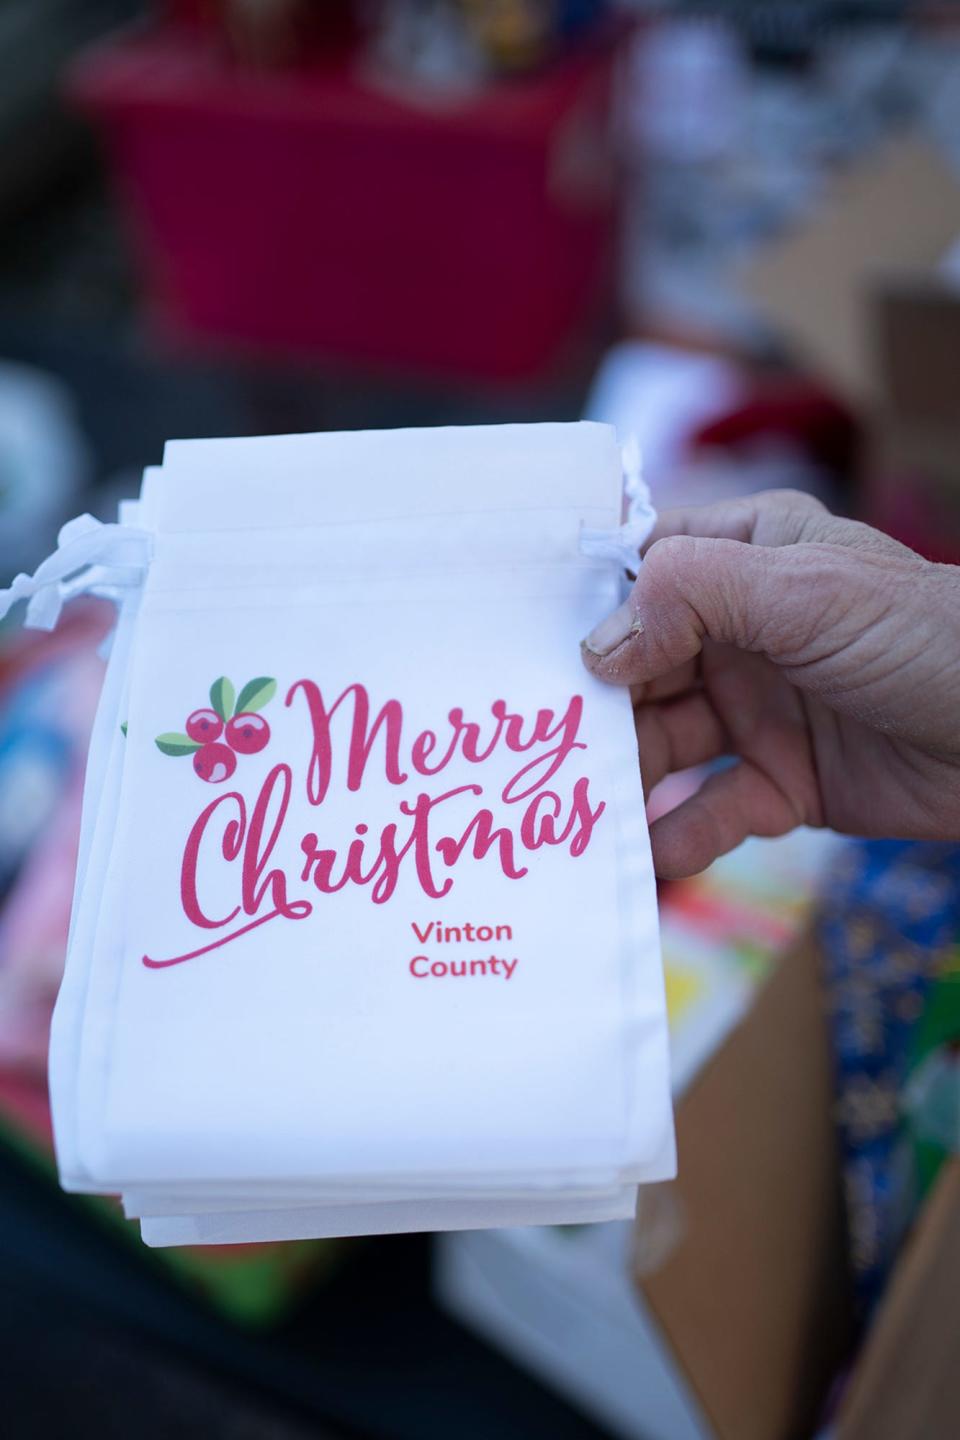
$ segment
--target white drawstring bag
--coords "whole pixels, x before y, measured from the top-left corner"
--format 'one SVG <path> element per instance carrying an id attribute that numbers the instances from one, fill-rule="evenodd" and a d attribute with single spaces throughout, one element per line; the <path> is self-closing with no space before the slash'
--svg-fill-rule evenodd
<path id="1" fill-rule="evenodd" d="M 69 955 L 51 1038 L 51 1089 L 61 1182 L 69 1189 L 120 1193 L 149 1244 L 203 1243 L 616 1218 L 632 1213 L 637 1185 L 675 1173 L 665 1011 L 654 885 L 628 693 L 593 680 L 580 663 L 578 639 L 619 602 L 622 573 L 649 525 L 620 528 L 622 462 L 610 428 L 583 424 L 455 428 L 171 443 L 116 527 L 73 521 L 54 556 L 6 596 L 29 598 L 28 620 L 50 627 L 68 595 L 89 588 L 114 597 L 120 610 L 91 748 Z"/>

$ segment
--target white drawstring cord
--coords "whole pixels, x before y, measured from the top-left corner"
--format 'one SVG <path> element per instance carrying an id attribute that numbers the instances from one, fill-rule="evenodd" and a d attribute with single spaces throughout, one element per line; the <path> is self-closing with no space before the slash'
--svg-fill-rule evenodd
<path id="1" fill-rule="evenodd" d="M 623 569 L 636 573 L 641 563 L 640 550 L 654 528 L 657 516 L 648 487 L 642 476 L 641 455 L 636 437 L 631 436 L 621 448 L 624 488 L 628 501 L 627 521 L 622 525 L 610 530 L 582 528 L 580 534 L 580 551 L 584 556 L 614 561 Z"/>
<path id="2" fill-rule="evenodd" d="M 64 602 L 74 596 L 104 587 L 128 588 L 141 583 L 151 556 L 152 538 L 149 531 L 117 524 L 103 524 L 87 513 L 66 523 L 59 532 L 57 550 L 39 565 L 32 576 L 22 573 L 16 576 L 9 588 L 0 591 L 0 621 L 21 598 L 29 601 L 24 622 L 27 627 L 49 631 L 55 629 Z"/>

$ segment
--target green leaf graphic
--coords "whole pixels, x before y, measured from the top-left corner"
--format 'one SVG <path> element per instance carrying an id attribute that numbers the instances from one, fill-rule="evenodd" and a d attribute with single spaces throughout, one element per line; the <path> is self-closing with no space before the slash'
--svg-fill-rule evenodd
<path id="1" fill-rule="evenodd" d="M 125 738 L 127 737 L 128 729 L 128 723 L 125 721 L 120 724 L 120 729 Z"/>
<path id="2" fill-rule="evenodd" d="M 210 691 L 210 699 L 213 708 L 223 721 L 227 722 L 232 716 L 234 712 L 235 690 L 233 685 L 229 679 L 222 676 L 212 684 Z"/>
<path id="3" fill-rule="evenodd" d="M 275 679 L 268 677 L 258 677 L 245 684 L 236 700 L 236 714 L 253 712 L 262 709 L 273 697 L 276 691 L 277 683 Z"/>
<path id="4" fill-rule="evenodd" d="M 190 754 L 201 748 L 199 743 L 192 740 L 185 734 L 174 732 L 169 732 L 156 737 L 155 743 L 162 753 L 169 756 L 182 756 Z"/>

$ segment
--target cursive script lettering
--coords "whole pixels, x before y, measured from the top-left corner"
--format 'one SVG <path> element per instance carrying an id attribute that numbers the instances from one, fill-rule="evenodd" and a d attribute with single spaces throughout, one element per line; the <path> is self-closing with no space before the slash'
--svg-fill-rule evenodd
<path id="1" fill-rule="evenodd" d="M 381 784 L 399 788 L 420 781 L 417 791 L 398 795 L 393 815 L 380 815 L 380 824 L 355 823 L 352 835 L 324 835 L 322 822 L 301 835 L 290 835 L 295 770 L 290 763 L 276 763 L 266 776 L 250 810 L 240 791 L 230 791 L 207 804 L 188 831 L 181 864 L 180 897 L 184 918 L 211 939 L 167 960 L 142 956 L 147 968 L 164 969 L 214 951 L 274 919 L 304 920 L 313 912 L 314 902 L 304 896 L 289 898 L 294 884 L 329 897 L 351 885 L 366 890 L 374 905 L 389 903 L 407 871 L 420 894 L 434 901 L 450 894 L 458 865 L 470 862 L 491 864 L 506 879 L 520 881 L 529 873 L 524 857 L 545 847 L 564 848 L 573 859 L 585 853 L 606 803 L 591 799 L 589 778 L 581 773 L 564 786 L 564 766 L 587 745 L 578 738 L 583 716 L 583 697 L 572 695 L 561 712 L 540 707 L 529 721 L 499 698 L 490 703 L 488 717 L 468 720 L 460 706 L 448 711 L 446 729 L 424 729 L 408 737 L 402 703 L 391 697 L 376 709 L 364 684 L 350 684 L 329 703 L 316 681 L 304 678 L 289 686 L 286 707 L 304 707 L 310 741 L 303 773 L 302 802 L 320 813 L 332 792 L 361 793 L 373 766 Z M 465 783 L 434 792 L 424 785 L 457 762 Z M 421 942 L 452 939 L 458 927 L 432 927 L 413 928 Z M 497 784 L 485 789 L 482 769 L 500 755 Z M 509 927 L 497 927 L 496 938 L 510 938 Z"/>

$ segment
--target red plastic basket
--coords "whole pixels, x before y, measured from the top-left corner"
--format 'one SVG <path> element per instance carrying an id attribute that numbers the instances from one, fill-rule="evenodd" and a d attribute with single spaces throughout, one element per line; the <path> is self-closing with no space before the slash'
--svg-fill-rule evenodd
<path id="1" fill-rule="evenodd" d="M 609 291 L 615 191 L 608 117 L 612 48 L 566 59 L 541 75 L 497 83 L 465 98 L 425 101 L 394 94 L 364 78 L 354 54 L 326 57 L 294 72 L 256 73 L 232 66 L 211 35 L 172 26 L 111 43 L 85 56 L 71 76 L 71 91 L 102 125 L 153 311 L 164 326 L 184 334 L 453 375 L 501 378 L 535 375 L 558 361 Z"/>

